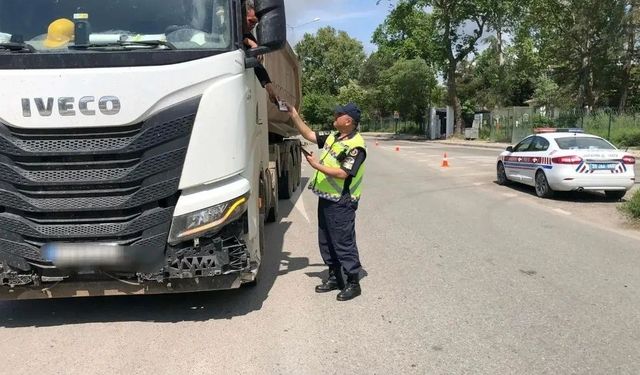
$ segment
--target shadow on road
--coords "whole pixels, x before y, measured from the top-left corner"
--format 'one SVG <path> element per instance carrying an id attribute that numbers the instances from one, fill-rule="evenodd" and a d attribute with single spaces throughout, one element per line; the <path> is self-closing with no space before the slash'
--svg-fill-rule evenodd
<path id="1" fill-rule="evenodd" d="M 205 321 L 213 319 L 230 319 L 261 310 L 276 280 L 277 276 L 306 268 L 309 264 L 308 258 L 291 257 L 291 253 L 283 250 L 284 238 L 292 223 L 280 221 L 266 226 L 266 248 L 258 283 L 254 286 L 245 286 L 235 290 L 181 294 L 165 295 L 107 297 L 93 297 L 73 299 L 36 300 L 0 302 L 0 326 L 9 328 L 34 326 L 42 327 L 75 324 L 140 321 L 165 322 L 173 323 L 184 321 Z M 289 200 L 280 200 L 280 217 L 288 216 L 296 203 Z M 306 180 L 303 180 L 301 185 L 302 189 Z M 296 194 L 296 199 L 302 199 Z"/>
<path id="2" fill-rule="evenodd" d="M 555 192 L 552 200 L 565 202 L 580 203 L 593 203 L 616 204 L 620 202 L 606 198 L 603 192 L 593 192 L 585 191 L 581 192 L 573 191 L 568 192 Z M 506 187 L 513 190 L 533 196 L 537 196 L 534 187 L 522 184 L 512 183 L 506 186 Z M 626 196 L 622 200 L 622 202 L 626 201 L 632 194 L 628 192 Z M 497 181 L 493 181 L 495 185 L 499 185 Z"/>

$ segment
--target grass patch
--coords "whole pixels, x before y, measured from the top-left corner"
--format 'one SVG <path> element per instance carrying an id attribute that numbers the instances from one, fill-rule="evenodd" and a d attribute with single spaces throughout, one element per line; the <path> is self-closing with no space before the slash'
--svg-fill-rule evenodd
<path id="1" fill-rule="evenodd" d="M 636 220 L 640 220 L 640 190 L 637 190 L 633 195 L 633 196 L 620 206 L 621 211 L 627 215 L 631 218 Z"/>

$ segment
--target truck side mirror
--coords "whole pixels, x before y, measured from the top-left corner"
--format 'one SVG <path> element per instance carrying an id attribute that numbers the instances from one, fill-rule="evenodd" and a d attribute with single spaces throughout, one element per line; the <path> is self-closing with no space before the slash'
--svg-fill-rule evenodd
<path id="1" fill-rule="evenodd" d="M 257 38 L 259 47 L 247 51 L 247 56 L 255 56 L 275 51 L 280 49 L 285 46 L 287 34 L 284 0 L 255 0 L 255 7 L 256 15 L 260 21 L 257 27 Z"/>

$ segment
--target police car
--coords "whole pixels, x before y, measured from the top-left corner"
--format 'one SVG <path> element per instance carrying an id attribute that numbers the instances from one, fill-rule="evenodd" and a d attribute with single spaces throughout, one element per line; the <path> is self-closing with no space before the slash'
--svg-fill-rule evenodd
<path id="1" fill-rule="evenodd" d="M 604 191 L 608 199 L 619 200 L 632 188 L 635 182 L 634 168 L 636 160 L 632 155 L 620 150 L 604 139 L 594 135 L 585 134 L 581 129 L 537 129 L 535 133 L 525 138 L 514 147 L 509 147 L 499 155 L 497 162 L 497 182 L 502 185 L 514 182 L 534 186 L 537 196 L 544 198 L 551 198 L 555 191 Z"/>

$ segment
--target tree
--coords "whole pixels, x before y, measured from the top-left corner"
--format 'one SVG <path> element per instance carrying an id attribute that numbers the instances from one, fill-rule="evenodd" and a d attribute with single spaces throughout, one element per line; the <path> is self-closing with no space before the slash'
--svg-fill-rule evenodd
<path id="1" fill-rule="evenodd" d="M 488 29 L 496 32 L 496 49 L 498 65 L 500 66 L 504 65 L 504 33 L 513 33 L 521 21 L 528 8 L 529 0 L 486 0 L 485 6 L 487 14 Z"/>
<path id="2" fill-rule="evenodd" d="M 440 68 L 444 73 L 447 83 L 448 100 L 454 111 L 456 133 L 462 134 L 463 128 L 462 107 L 458 92 L 457 80 L 459 64 L 466 60 L 471 53 L 476 51 L 477 46 L 486 29 L 488 17 L 487 5 L 486 0 L 399 0 L 397 5 L 374 36 L 374 41 L 383 48 L 398 50 L 405 55 L 412 52 L 411 46 L 418 45 L 422 47 L 419 51 L 419 56 L 424 58 Z M 422 22 L 405 22 L 402 17 Z"/>
<path id="3" fill-rule="evenodd" d="M 312 92 L 304 94 L 302 104 L 302 113 L 306 121 L 311 124 L 327 127 L 332 123 L 333 117 L 333 111 L 338 103 L 337 99 L 333 95 Z"/>
<path id="4" fill-rule="evenodd" d="M 368 113 L 368 118 L 380 120 L 385 117 L 391 114 L 394 110 L 390 100 L 389 88 L 383 78 L 385 71 L 392 67 L 396 60 L 392 55 L 381 51 L 376 51 L 370 55 L 362 66 L 359 78 L 359 83 L 365 91 L 365 96 L 363 105 Z"/>
<path id="5" fill-rule="evenodd" d="M 625 35 L 625 46 L 624 63 L 621 81 L 621 93 L 618 107 L 620 112 L 624 112 L 627 106 L 628 99 L 631 86 L 632 71 L 634 63 L 637 63 L 637 57 L 636 40 L 638 28 L 640 27 L 640 1 L 636 0 L 628 0 L 626 6 L 626 10 L 623 22 Z"/>
<path id="6" fill-rule="evenodd" d="M 352 38 L 345 31 L 337 31 L 331 27 L 326 27 L 318 30 L 316 35 L 306 33 L 303 39 L 298 43 L 295 49 L 299 56 L 302 64 L 302 85 L 304 93 L 320 93 L 332 95 L 337 95 L 341 87 L 348 85 L 350 80 L 357 78 L 365 58 L 364 48 L 361 42 Z"/>
<path id="7" fill-rule="evenodd" d="M 413 59 L 411 60 L 401 60 L 397 62 L 389 69 L 383 73 L 383 79 L 389 89 L 389 98 L 391 105 L 402 113 L 404 117 L 409 118 L 421 125 L 425 115 L 432 101 L 432 95 L 437 86 L 437 82 L 434 72 L 424 60 L 420 59 Z"/>
<path id="8" fill-rule="evenodd" d="M 554 109 L 562 104 L 562 94 L 559 86 L 547 76 L 542 76 L 537 80 L 534 95 L 532 99 L 536 106 L 545 107 L 550 113 L 549 117 L 553 118 Z"/>
<path id="9" fill-rule="evenodd" d="M 556 81 L 560 86 L 571 88 L 576 106 L 580 108 L 593 108 L 601 99 L 600 95 L 608 89 L 611 76 L 610 67 L 618 63 L 623 44 L 624 30 L 622 26 L 625 13 L 625 0 L 534 0 L 532 4 L 531 21 L 532 28 L 538 40 L 543 59 L 549 63 Z M 602 100 L 608 105 L 609 100 Z"/>

